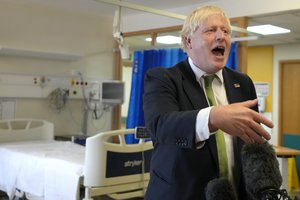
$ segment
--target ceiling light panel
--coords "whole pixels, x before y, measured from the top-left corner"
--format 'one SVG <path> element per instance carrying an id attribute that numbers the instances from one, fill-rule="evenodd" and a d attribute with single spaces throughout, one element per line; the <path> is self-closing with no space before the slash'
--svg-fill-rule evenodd
<path id="1" fill-rule="evenodd" d="M 159 36 L 156 38 L 156 42 L 162 44 L 180 44 L 181 42 L 181 38 L 176 36 L 168 35 L 164 35 L 166 36 Z M 146 38 L 146 41 L 150 42 L 153 39 L 149 38 Z"/>
<path id="2" fill-rule="evenodd" d="M 251 32 L 260 34 L 265 35 L 278 34 L 289 33 L 290 31 L 291 30 L 280 27 L 268 24 L 264 25 L 252 26 L 247 27 L 247 30 Z"/>

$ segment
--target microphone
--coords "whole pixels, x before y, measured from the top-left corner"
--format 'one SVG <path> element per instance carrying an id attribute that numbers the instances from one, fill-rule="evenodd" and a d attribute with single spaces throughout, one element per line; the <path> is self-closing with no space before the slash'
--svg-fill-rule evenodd
<path id="1" fill-rule="evenodd" d="M 271 145 L 267 142 L 263 144 L 248 144 L 244 145 L 241 153 L 244 178 L 245 182 L 246 190 L 250 198 L 254 200 L 291 200 L 287 193 L 285 189 L 280 189 L 282 183 L 282 179 L 277 158 L 276 157 L 275 151 Z"/>
<path id="2" fill-rule="evenodd" d="M 213 179 L 210 181 L 208 183 L 206 187 L 206 200 L 237 200 L 232 186 L 228 179 L 224 178 L 216 178 L 218 179 Z"/>

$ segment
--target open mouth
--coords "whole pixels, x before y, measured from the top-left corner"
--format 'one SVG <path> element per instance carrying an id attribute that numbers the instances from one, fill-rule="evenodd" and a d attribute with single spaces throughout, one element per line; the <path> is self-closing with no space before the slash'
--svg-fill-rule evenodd
<path id="1" fill-rule="evenodd" d="M 212 49 L 212 53 L 217 56 L 224 56 L 225 48 L 226 47 L 218 46 L 220 47 L 215 47 L 217 48 Z"/>

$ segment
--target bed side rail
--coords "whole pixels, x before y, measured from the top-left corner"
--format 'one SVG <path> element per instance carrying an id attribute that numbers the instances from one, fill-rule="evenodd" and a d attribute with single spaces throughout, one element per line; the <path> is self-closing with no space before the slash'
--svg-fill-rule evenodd
<path id="1" fill-rule="evenodd" d="M 54 127 L 53 123 L 51 123 L 45 120 L 37 119 L 8 119 L 6 120 L 0 120 L 0 143 L 7 142 L 23 141 L 32 140 L 53 140 L 54 138 Z"/>

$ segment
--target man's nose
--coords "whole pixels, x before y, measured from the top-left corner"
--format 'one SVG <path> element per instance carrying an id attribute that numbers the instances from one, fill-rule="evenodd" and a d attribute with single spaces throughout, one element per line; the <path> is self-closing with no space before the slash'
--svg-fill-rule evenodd
<path id="1" fill-rule="evenodd" d="M 220 29 L 219 28 L 216 32 L 216 40 L 223 40 L 225 36 L 225 33 Z"/>

